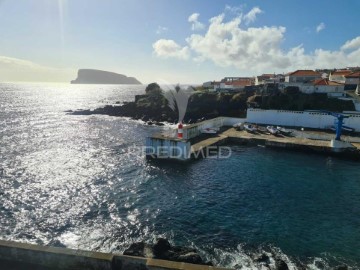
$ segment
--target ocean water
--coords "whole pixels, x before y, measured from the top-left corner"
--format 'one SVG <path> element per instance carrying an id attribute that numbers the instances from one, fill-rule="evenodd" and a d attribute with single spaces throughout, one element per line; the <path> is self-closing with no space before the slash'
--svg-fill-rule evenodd
<path id="1" fill-rule="evenodd" d="M 263 252 L 274 253 L 283 258 L 293 270 L 300 261 L 308 269 L 327 269 L 334 265 L 347 264 L 354 269 L 360 269 L 360 163 L 318 155 L 273 150 L 260 147 L 246 147 L 231 145 L 232 154 L 230 159 L 204 159 L 185 164 L 147 161 L 137 148 L 143 146 L 145 137 L 169 127 L 151 127 L 141 122 L 125 118 L 102 116 L 77 116 L 66 114 L 67 110 L 86 109 L 133 100 L 134 95 L 143 93 L 145 86 L 117 86 L 46 84 L 0 84 L 0 239 L 109 252 L 121 252 L 135 241 L 154 241 L 158 236 L 167 237 L 173 244 L 195 246 L 206 259 L 213 261 L 216 265 L 246 269 L 257 269 L 252 257 L 256 253 Z"/>

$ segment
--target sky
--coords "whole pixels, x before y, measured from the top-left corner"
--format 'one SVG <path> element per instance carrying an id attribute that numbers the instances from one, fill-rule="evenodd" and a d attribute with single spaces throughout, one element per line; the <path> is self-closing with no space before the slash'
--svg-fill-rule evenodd
<path id="1" fill-rule="evenodd" d="M 209 0 L 31 0 L 0 0 L 0 81 L 25 81 L 68 82 L 76 77 L 78 68 L 90 68 L 111 71 L 135 77 L 143 83 L 157 82 L 162 83 L 201 83 L 205 81 L 218 80 L 226 76 L 255 76 L 264 73 L 285 73 L 299 69 L 330 68 L 340 68 L 350 66 L 360 66 L 360 23 L 358 19 L 360 4 L 359 0 L 348 0 L 339 4 L 323 0 L 311 1 L 306 0 L 300 1 L 276 0 L 269 1 Z"/>

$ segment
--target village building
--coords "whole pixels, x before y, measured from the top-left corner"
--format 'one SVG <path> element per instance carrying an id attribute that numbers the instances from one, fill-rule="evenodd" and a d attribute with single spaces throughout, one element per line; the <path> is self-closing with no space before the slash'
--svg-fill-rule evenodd
<path id="1" fill-rule="evenodd" d="M 322 78 L 322 74 L 318 72 L 316 72 L 312 70 L 299 70 L 292 72 L 285 75 L 285 83 L 310 83 L 315 80 L 320 79 Z"/>

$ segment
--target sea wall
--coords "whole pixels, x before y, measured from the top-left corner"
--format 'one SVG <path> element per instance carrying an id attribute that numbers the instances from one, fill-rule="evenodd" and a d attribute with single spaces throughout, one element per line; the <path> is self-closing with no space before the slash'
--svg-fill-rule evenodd
<path id="1" fill-rule="evenodd" d="M 62 248 L 48 247 L 0 240 L 0 268 L 11 266 L 11 270 L 24 269 L 39 269 L 84 270 L 157 270 L 173 269 L 216 270 L 226 269 L 214 267 L 175 262 L 154 259 L 117 255 L 112 254 Z"/>
<path id="2" fill-rule="evenodd" d="M 332 116 L 325 113 L 317 112 L 296 111 L 274 110 L 248 109 L 247 112 L 247 121 L 251 123 L 262 124 L 277 125 L 295 127 L 304 127 L 321 129 L 325 129 L 329 126 L 334 125 L 336 118 Z M 351 116 L 343 121 L 345 125 L 353 128 L 358 132 L 360 132 L 360 114 L 346 114 Z"/>
<path id="3" fill-rule="evenodd" d="M 189 159 L 191 152 L 191 146 L 190 142 L 185 141 L 176 139 L 177 138 L 171 139 L 154 136 L 152 137 L 146 137 L 146 156 L 148 157 L 161 158 L 165 159 L 170 158 L 174 158 L 180 160 L 185 160 Z"/>

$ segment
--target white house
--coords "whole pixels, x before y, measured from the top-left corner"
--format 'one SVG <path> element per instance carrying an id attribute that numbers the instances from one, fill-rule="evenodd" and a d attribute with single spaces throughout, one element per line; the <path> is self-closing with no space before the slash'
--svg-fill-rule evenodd
<path id="1" fill-rule="evenodd" d="M 275 76 L 272 74 L 263 74 L 260 76 L 256 76 L 255 79 L 255 85 L 261 85 L 266 83 L 270 81 L 272 82 L 274 82 L 270 80 Z"/>
<path id="2" fill-rule="evenodd" d="M 345 76 L 346 81 L 345 82 L 345 89 L 350 90 L 355 90 L 358 84 L 359 86 L 360 82 L 360 71 L 356 72 L 353 72 Z"/>
<path id="3" fill-rule="evenodd" d="M 239 91 L 244 90 L 245 87 L 253 85 L 253 80 L 250 78 L 242 78 L 238 80 L 222 80 L 219 84 L 215 84 L 214 87 L 214 91 Z"/>
<path id="4" fill-rule="evenodd" d="M 350 70 L 336 70 L 338 71 L 331 72 L 329 76 L 329 80 L 332 81 L 333 81 L 340 83 L 344 83 L 345 85 L 346 80 L 345 76 L 350 74 L 353 72 Z"/>
<path id="5" fill-rule="evenodd" d="M 331 81 L 327 79 L 321 79 L 314 81 L 313 85 L 314 87 L 314 92 L 317 93 L 343 93 L 344 91 L 344 84 L 333 81 Z"/>
<path id="6" fill-rule="evenodd" d="M 287 87 L 293 86 L 298 87 L 300 91 L 306 94 L 319 93 L 325 93 L 333 97 L 343 97 L 345 93 L 344 92 L 344 84 L 339 83 L 331 81 L 327 79 L 318 79 L 308 83 L 280 83 L 279 85 L 279 89 L 283 90 Z"/>
<path id="7" fill-rule="evenodd" d="M 286 74 L 285 77 L 285 82 L 290 83 L 309 83 L 315 80 L 320 79 L 321 79 L 322 74 L 318 72 L 316 72 L 312 70 L 298 70 L 291 73 Z"/>
<path id="8" fill-rule="evenodd" d="M 263 74 L 259 76 L 256 76 L 255 79 L 255 85 L 261 85 L 269 83 L 279 83 L 284 81 L 285 76 L 281 74 Z"/>

